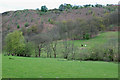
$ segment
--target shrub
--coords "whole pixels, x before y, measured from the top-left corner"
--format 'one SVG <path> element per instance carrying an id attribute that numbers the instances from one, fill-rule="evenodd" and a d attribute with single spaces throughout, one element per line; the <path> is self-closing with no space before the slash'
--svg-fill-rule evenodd
<path id="1" fill-rule="evenodd" d="M 78 50 L 76 51 L 79 52 L 75 55 L 75 59 L 78 60 L 86 60 L 101 61 L 113 61 L 117 62 L 118 60 L 118 50 L 117 39 L 112 39 L 108 40 L 108 42 L 103 44 L 97 44 L 94 46 L 88 49 L 89 48 L 81 48 Z M 69 54 L 68 57 L 68 59 L 72 59 L 71 56 L 73 55 Z"/>
<path id="2" fill-rule="evenodd" d="M 37 33 L 38 31 L 37 26 L 32 26 L 31 29 L 33 33 Z"/>
<path id="3" fill-rule="evenodd" d="M 97 47 L 95 46 L 90 49 L 90 60 L 104 60 L 103 57 L 104 59 L 106 55 L 104 46 L 103 46 L 99 44 L 97 44 Z"/>
<path id="4" fill-rule="evenodd" d="M 78 52 L 75 57 L 76 60 L 81 60 L 85 61 L 86 60 L 90 60 L 89 56 L 90 57 L 91 56 L 87 53 L 89 53 L 88 49 L 78 49 L 78 51 L 76 52 Z"/>
<path id="5" fill-rule="evenodd" d="M 17 27 L 19 30 L 20 27 L 18 23 Z"/>
<path id="6" fill-rule="evenodd" d="M 89 10 L 88 13 L 91 14 L 94 12 L 91 10 Z"/>
<path id="7" fill-rule="evenodd" d="M 27 22 L 23 25 L 26 27 L 30 26 L 29 25 Z"/>
<path id="8" fill-rule="evenodd" d="M 54 21 L 53 20 L 49 18 L 48 21 L 50 24 L 54 24 Z"/>
<path id="9" fill-rule="evenodd" d="M 38 31 L 38 27 L 34 25 L 30 27 L 27 29 L 27 34 L 29 35 L 33 33 L 37 33 Z"/>
<path id="10" fill-rule="evenodd" d="M 23 33 L 24 36 L 26 32 L 27 32 L 25 27 L 21 27 L 21 29 L 20 29 Z"/>
<path id="11" fill-rule="evenodd" d="M 87 33 L 83 35 L 83 39 L 88 39 L 86 40 L 90 39 L 90 35 L 91 34 Z"/>
<path id="12" fill-rule="evenodd" d="M 93 11 L 92 16 L 95 16 L 95 13 Z"/>
<path id="13" fill-rule="evenodd" d="M 110 61 L 118 61 L 118 48 L 117 44 L 113 45 L 115 44 L 111 41 L 110 42 L 108 41 L 107 43 L 103 44 L 97 44 L 96 43 L 97 47 L 95 45 L 92 49 L 91 47 L 90 55 L 91 59 L 96 60 Z"/>
<path id="14" fill-rule="evenodd" d="M 49 18 L 48 21 L 49 22 L 52 20 Z"/>

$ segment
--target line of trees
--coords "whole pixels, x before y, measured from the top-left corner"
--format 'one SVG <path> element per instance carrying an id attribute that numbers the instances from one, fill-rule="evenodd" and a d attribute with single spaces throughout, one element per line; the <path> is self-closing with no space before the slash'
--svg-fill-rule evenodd
<path id="1" fill-rule="evenodd" d="M 62 11 L 70 9 L 77 9 L 84 8 L 93 7 L 104 8 L 106 6 L 99 4 L 94 4 L 96 5 L 88 4 L 82 6 L 80 5 L 74 5 L 68 4 L 64 3 L 66 4 L 61 4 L 58 9 L 60 11 Z M 48 10 L 47 6 L 45 5 L 43 6 L 41 6 L 41 11 L 43 12 L 47 12 Z M 113 4 L 107 4 L 106 7 L 107 9 L 114 10 L 114 8 L 110 9 L 109 7 L 113 6 Z M 35 9 L 39 11 L 39 8 Z M 56 10 L 57 10 L 57 9 L 56 8 Z"/>
<path id="2" fill-rule="evenodd" d="M 34 55 L 36 57 L 41 57 L 41 53 L 45 52 L 47 57 L 50 57 L 51 59 L 52 55 L 55 59 L 57 56 L 57 52 L 58 54 L 57 49 L 58 49 L 57 46 L 59 44 L 58 39 L 60 39 L 60 36 L 58 27 L 54 27 L 53 29 L 48 31 L 47 33 L 43 33 L 31 35 L 29 35 L 28 34 L 27 39 L 25 35 L 23 37 L 23 33 L 19 30 L 18 32 L 17 30 L 8 34 L 7 35 L 5 39 L 5 47 L 4 45 L 5 51 L 6 51 L 8 55 L 10 55 L 15 56 L 13 55 L 20 56 L 29 57 Z M 73 50 L 74 45 L 72 42 L 72 44 L 70 43 L 68 44 L 66 35 L 65 38 L 66 36 L 65 40 L 62 45 L 64 46 L 64 50 L 62 52 L 64 56 L 64 58 L 66 58 L 67 59 L 69 54 L 72 53 L 73 55 L 75 51 L 73 51 L 74 49 Z M 33 54 L 34 53 L 36 54 Z M 74 57 L 73 58 L 74 60 Z"/>
<path id="3" fill-rule="evenodd" d="M 79 19 L 78 19 L 75 21 L 70 20 L 66 21 L 62 21 L 57 24 L 57 25 L 59 29 L 60 34 L 62 39 L 64 39 L 65 36 L 63 36 L 67 34 L 68 38 L 73 40 L 88 39 L 92 38 L 93 37 L 98 34 L 99 31 L 104 31 L 106 27 L 105 26 L 103 23 L 102 19 L 103 20 L 104 19 L 97 17 L 99 18 L 94 17 L 96 18 L 85 20 L 87 21 Z"/>
<path id="4" fill-rule="evenodd" d="M 7 35 L 5 40 L 6 44 L 5 48 L 7 53 L 7 55 L 17 56 L 32 57 L 30 56 L 39 57 L 43 57 L 40 55 L 44 55 L 48 58 L 52 58 L 52 57 L 56 58 L 61 56 L 63 58 L 70 60 L 89 60 L 110 61 L 118 61 L 119 58 L 118 51 L 117 39 L 110 39 L 107 43 L 103 44 L 95 44 L 99 47 L 94 46 L 89 49 L 85 48 L 85 50 L 83 47 L 83 49 L 74 45 L 74 40 L 67 41 L 68 37 L 69 36 L 66 36 L 68 34 L 66 34 L 64 39 L 62 39 L 64 40 L 59 42 L 57 41 L 59 34 L 55 27 L 54 31 L 55 30 L 57 31 L 53 32 L 48 32 L 48 34 L 42 34 L 31 36 L 30 40 L 27 42 L 22 34 L 22 32 L 20 31 L 15 31 Z M 53 37 L 50 35 L 54 34 Z"/>

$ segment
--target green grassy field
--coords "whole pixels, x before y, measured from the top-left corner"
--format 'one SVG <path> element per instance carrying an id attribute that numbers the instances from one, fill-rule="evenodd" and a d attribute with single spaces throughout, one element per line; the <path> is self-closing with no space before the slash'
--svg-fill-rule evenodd
<path id="1" fill-rule="evenodd" d="M 108 40 L 112 39 L 116 39 L 117 41 L 118 37 L 118 32 L 103 32 L 105 33 L 101 33 L 99 34 L 95 37 L 91 39 L 87 40 L 75 40 L 74 43 L 75 45 L 81 47 L 81 44 L 86 45 L 84 44 L 88 45 L 85 47 L 90 48 L 92 47 L 97 45 L 95 44 L 103 44 L 107 42 Z"/>
<path id="2" fill-rule="evenodd" d="M 14 57 L 10 56 L 14 59 L 13 60 L 9 60 L 9 56 L 3 56 L 4 61 L 2 67 L 3 65 L 3 72 L 2 74 L 3 78 L 117 78 L 118 76 L 118 65 L 116 63 L 108 62 L 91 61 L 69 61 L 62 59 L 56 58 L 58 59 L 50 58 L 30 58 L 18 57 Z"/>
<path id="3" fill-rule="evenodd" d="M 64 59 L 56 58 L 57 59 L 51 58 L 35 58 L 33 57 L 29 58 L 25 57 L 7 56 L 2 56 L 3 61 L 2 64 L 2 77 L 5 78 L 117 78 L 118 76 L 118 64 L 116 63 L 111 62 L 93 61 L 69 61 Z M 98 43 L 100 44 L 105 43 L 111 38 L 117 38 L 117 32 L 106 32 L 101 34 L 96 37 L 89 40 L 78 40 L 74 41 L 75 45 L 80 46 L 81 42 L 83 44 L 87 44 L 86 48 L 90 48 Z M 13 58 L 14 59 L 9 59 L 9 57 Z"/>

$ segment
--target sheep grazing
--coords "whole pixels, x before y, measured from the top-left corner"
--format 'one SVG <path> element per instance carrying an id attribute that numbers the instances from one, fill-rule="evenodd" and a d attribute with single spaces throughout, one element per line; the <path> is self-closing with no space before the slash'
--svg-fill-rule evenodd
<path id="1" fill-rule="evenodd" d="M 81 44 L 81 47 L 83 47 L 83 44 Z"/>
<path id="2" fill-rule="evenodd" d="M 86 47 L 88 45 L 84 44 L 86 45 L 81 44 L 81 47 L 85 46 Z"/>

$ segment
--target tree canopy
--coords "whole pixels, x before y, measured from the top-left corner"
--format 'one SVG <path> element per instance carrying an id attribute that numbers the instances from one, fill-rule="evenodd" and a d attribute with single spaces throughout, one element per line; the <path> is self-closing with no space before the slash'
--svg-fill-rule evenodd
<path id="1" fill-rule="evenodd" d="M 41 11 L 46 12 L 47 12 L 48 8 L 44 5 L 45 6 L 41 6 Z"/>
<path id="2" fill-rule="evenodd" d="M 25 40 L 22 34 L 23 33 L 19 31 L 15 31 L 13 32 L 8 34 L 5 39 L 6 45 L 6 51 L 10 53 L 11 55 L 12 53 L 19 54 L 17 53 L 22 54 L 23 53 L 25 45 Z"/>

